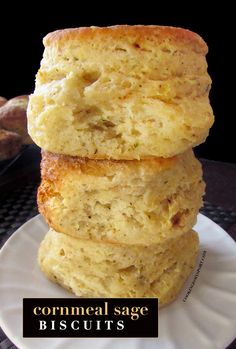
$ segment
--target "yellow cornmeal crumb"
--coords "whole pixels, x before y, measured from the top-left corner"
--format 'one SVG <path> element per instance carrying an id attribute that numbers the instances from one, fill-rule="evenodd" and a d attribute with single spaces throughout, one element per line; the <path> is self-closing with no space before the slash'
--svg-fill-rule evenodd
<path id="1" fill-rule="evenodd" d="M 203 40 L 196 34 L 183 29 L 153 26 L 118 26 L 111 28 L 87 28 L 59 31 L 48 35 L 44 40 L 45 50 L 40 69 L 37 75 L 35 91 L 30 97 L 28 109 L 28 123 L 29 133 L 36 144 L 48 151 L 57 153 L 91 158 L 138 159 L 152 156 L 171 157 L 197 145 L 204 141 L 213 122 L 213 115 L 208 97 L 211 81 L 208 75 L 206 59 L 207 47 Z"/>
<path id="2" fill-rule="evenodd" d="M 188 232 L 180 237 L 171 240 L 170 242 L 156 245 L 145 246 L 113 244 L 83 240 L 77 239 L 61 233 L 58 233 L 50 229 L 40 246 L 38 258 L 39 264 L 42 270 L 50 280 L 73 292 L 78 296 L 89 297 L 158 297 L 160 306 L 162 306 L 174 300 L 192 270 L 195 263 L 199 247 L 198 235 L 192 231 Z"/>
<path id="3" fill-rule="evenodd" d="M 42 180 L 38 193 L 38 206 L 41 213 L 52 228 L 60 232 L 80 238 L 132 244 L 143 244 L 147 245 L 160 242 L 166 239 L 180 235 L 190 230 L 195 223 L 198 211 L 202 204 L 202 196 L 204 192 L 204 184 L 202 180 L 202 172 L 200 163 L 194 156 L 193 151 L 188 151 L 171 159 L 158 159 L 125 161 L 95 160 L 59 155 L 43 152 L 41 167 Z"/>

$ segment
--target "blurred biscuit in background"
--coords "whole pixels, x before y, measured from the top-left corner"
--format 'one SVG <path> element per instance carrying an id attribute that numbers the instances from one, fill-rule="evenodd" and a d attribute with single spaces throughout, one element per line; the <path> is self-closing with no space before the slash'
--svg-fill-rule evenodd
<path id="1" fill-rule="evenodd" d="M 22 141 L 21 137 L 17 134 L 16 133 L 0 129 L 0 161 L 10 159 L 19 153 L 20 150 L 22 145 Z"/>
<path id="2" fill-rule="evenodd" d="M 0 128 L 17 133 L 21 136 L 23 144 L 29 144 L 33 143 L 28 133 L 27 128 L 27 118 L 26 113 L 28 102 L 28 95 L 24 95 L 13 98 L 9 100 L 0 107 Z"/>

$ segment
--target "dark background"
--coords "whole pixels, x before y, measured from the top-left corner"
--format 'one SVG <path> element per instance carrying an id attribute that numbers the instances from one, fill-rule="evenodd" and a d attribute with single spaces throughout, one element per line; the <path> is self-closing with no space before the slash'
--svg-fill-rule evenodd
<path id="1" fill-rule="evenodd" d="M 21 4 L 18 9 L 14 6 L 14 12 L 7 12 L 9 17 L 4 17 L 4 11 L 0 22 L 1 36 L 1 51 L 0 60 L 1 72 L 0 95 L 9 98 L 18 95 L 31 93 L 34 88 L 34 80 L 43 52 L 42 38 L 49 32 L 60 28 L 96 25 L 101 26 L 120 24 L 154 24 L 178 26 L 190 29 L 200 34 L 209 45 L 209 53 L 207 57 L 209 69 L 213 82 L 210 98 L 216 119 L 206 143 L 195 149 L 198 156 L 214 160 L 229 162 L 236 162 L 235 147 L 234 117 L 235 111 L 234 105 L 236 98 L 234 94 L 235 89 L 233 82 L 235 74 L 234 51 L 235 50 L 234 25 L 235 20 L 233 17 L 234 11 L 224 4 L 219 8 L 214 4 L 210 11 L 206 9 L 206 4 L 190 3 L 182 8 L 173 9 L 169 2 L 165 10 L 160 9 L 159 4 L 151 5 L 145 2 L 133 3 L 133 10 L 128 9 L 125 4 L 110 3 L 103 7 L 99 4 L 96 9 L 92 1 L 85 7 L 81 7 L 79 2 L 76 7 L 68 3 L 68 6 L 63 5 L 61 10 L 58 2 L 56 9 L 50 11 L 45 7 L 30 9 Z"/>

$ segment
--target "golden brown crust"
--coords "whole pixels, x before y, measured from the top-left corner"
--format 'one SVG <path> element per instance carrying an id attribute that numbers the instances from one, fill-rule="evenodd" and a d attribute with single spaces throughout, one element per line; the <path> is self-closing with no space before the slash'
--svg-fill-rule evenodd
<path id="1" fill-rule="evenodd" d="M 73 28 L 55 31 L 46 35 L 43 41 L 45 47 L 55 44 L 61 44 L 65 43 L 69 40 L 87 41 L 96 38 L 103 38 L 108 37 L 116 39 L 127 37 L 134 39 L 136 41 L 141 42 L 147 40 L 154 40 L 159 43 L 163 43 L 167 40 L 170 44 L 172 41 L 177 44 L 181 43 L 189 46 L 190 49 L 199 53 L 206 54 L 208 49 L 206 44 L 202 38 L 197 34 L 189 30 L 175 27 L 165 26 L 156 26 L 152 25 L 148 26 L 138 25 L 131 26 L 127 25 L 116 25 L 118 26 L 104 27 L 89 27 Z"/>
<path id="2" fill-rule="evenodd" d="M 120 242 L 127 244 L 133 243 L 147 245 L 182 234 L 192 228 L 195 223 L 197 213 L 202 202 L 202 196 L 204 189 L 204 185 L 201 180 L 202 173 L 200 164 L 194 157 L 192 151 L 187 152 L 170 159 L 124 161 L 92 160 L 54 154 L 43 151 L 41 167 L 42 180 L 38 192 L 38 209 L 50 226 L 57 231 L 79 238 L 99 241 Z"/>
<path id="3" fill-rule="evenodd" d="M 177 160 L 177 156 L 170 158 L 163 158 L 153 157 L 149 159 L 141 160 L 120 160 L 104 159 L 100 160 L 66 155 L 53 153 L 42 150 L 42 159 L 41 168 L 42 176 L 48 179 L 53 180 L 55 179 L 55 174 L 58 173 L 66 172 L 69 170 L 74 170 L 89 174 L 96 176 L 107 174 L 111 170 L 129 170 L 133 168 L 137 169 L 142 168 L 157 172 L 170 168 L 175 164 Z"/>

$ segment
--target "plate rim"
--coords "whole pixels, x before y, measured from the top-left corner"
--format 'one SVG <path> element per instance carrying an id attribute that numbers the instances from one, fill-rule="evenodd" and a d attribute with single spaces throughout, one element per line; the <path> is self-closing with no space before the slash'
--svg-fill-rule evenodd
<path id="1" fill-rule="evenodd" d="M 40 220 L 40 223 L 47 225 L 43 218 L 41 214 L 37 214 L 19 227 L 20 228 L 16 229 L 3 245 L 0 250 L 0 259 L 5 254 L 8 249 L 8 247 L 12 242 L 14 240 L 18 238 L 18 236 L 25 227 L 32 225 L 36 221 Z M 14 335 L 14 330 L 7 326 L 0 315 L 0 326 L 10 341 L 12 341 L 18 348 L 23 349 L 33 349 L 24 343 L 24 337 L 20 338 L 20 337 Z M 198 213 L 196 225 L 198 223 L 198 219 L 205 221 L 210 224 L 214 226 L 214 228 L 226 236 L 229 241 L 234 244 L 236 249 L 236 243 L 234 239 L 220 226 L 212 220 L 203 214 L 202 213 Z M 228 347 L 234 340 L 236 338 L 234 334 L 227 342 Z M 45 339 L 47 340 L 48 338 L 32 338 L 35 340 L 39 339 L 44 341 Z M 81 339 L 79 338 L 70 338 L 73 339 Z M 195 225 L 193 228 L 194 229 Z M 1 309 L 0 312 L 1 314 Z M 92 338 L 87 338 L 90 339 Z"/>

